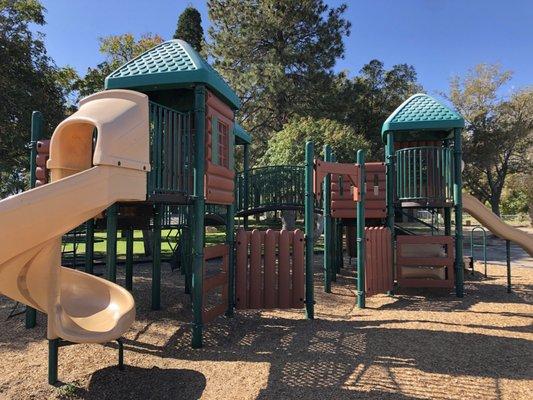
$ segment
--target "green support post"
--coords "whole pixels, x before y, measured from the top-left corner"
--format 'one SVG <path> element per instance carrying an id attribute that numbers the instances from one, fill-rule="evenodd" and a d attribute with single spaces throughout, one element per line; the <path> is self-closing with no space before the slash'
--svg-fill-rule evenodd
<path id="1" fill-rule="evenodd" d="M 331 293 L 332 263 L 332 228 L 331 205 L 331 174 L 327 174 L 324 179 L 323 189 L 324 230 L 324 291 L 327 293 Z M 330 145 L 325 144 L 324 149 L 324 160 L 330 163 L 332 154 Z"/>
<path id="2" fill-rule="evenodd" d="M 304 208 L 305 230 L 305 270 L 306 276 L 305 281 L 306 285 L 305 292 L 306 314 L 307 319 L 314 319 L 314 294 L 313 257 L 314 253 L 313 248 L 314 224 L 314 197 L 313 188 L 314 166 L 314 144 L 307 141 L 305 151 L 305 204 Z"/>
<path id="3" fill-rule="evenodd" d="M 195 136 L 194 173 L 194 206 L 193 229 L 193 256 L 192 289 L 193 293 L 192 300 L 193 309 L 192 348 L 202 348 L 203 316 L 203 308 L 204 238 L 205 229 L 204 220 L 205 209 L 204 186 L 205 164 L 205 113 L 206 91 L 204 85 L 199 85 L 195 87 L 195 120 L 196 132 Z"/>
<path id="4" fill-rule="evenodd" d="M 338 220 L 332 217 L 332 237 L 330 246 L 332 250 L 331 281 L 336 283 L 339 256 L 338 258 Z"/>
<path id="5" fill-rule="evenodd" d="M 243 184 L 244 188 L 243 193 L 243 206 L 244 210 L 248 210 L 249 204 L 249 145 L 244 143 L 243 171 Z M 248 216 L 244 216 L 244 222 L 243 220 L 244 230 L 248 229 Z"/>
<path id="6" fill-rule="evenodd" d="M 93 274 L 94 270 L 94 221 L 95 220 L 91 219 L 86 222 L 85 252 L 85 272 L 89 274 Z"/>
<path id="7" fill-rule="evenodd" d="M 358 308 L 365 308 L 365 230 L 365 196 L 366 192 L 365 183 L 365 154 L 364 150 L 358 150 L 357 155 L 357 163 L 359 167 L 359 183 L 358 181 L 360 199 L 357 203 L 357 304 Z"/>
<path id="8" fill-rule="evenodd" d="M 235 207 L 233 204 L 226 206 L 226 243 L 229 247 L 228 266 L 228 308 L 225 316 L 231 317 L 234 315 L 235 297 L 235 264 L 234 251 L 235 253 L 234 244 L 234 213 Z"/>
<path id="9" fill-rule="evenodd" d="M 152 297 L 151 302 L 151 306 L 152 310 L 159 310 L 161 307 L 161 215 L 161 210 L 162 206 L 159 204 L 154 204 L 153 221 L 153 244 L 152 254 L 153 258 L 152 271 L 152 284 L 151 293 Z"/>
<path id="10" fill-rule="evenodd" d="M 41 139 L 43 128 L 43 117 L 41 112 L 37 111 L 33 111 L 31 121 L 30 162 L 30 188 L 35 188 L 36 182 L 36 168 L 37 146 L 37 141 Z M 25 315 L 25 327 L 29 329 L 36 327 L 36 310 L 28 306 L 27 305 Z"/>
<path id="11" fill-rule="evenodd" d="M 464 294 L 464 279 L 463 256 L 463 241 L 462 218 L 462 144 L 462 131 L 459 127 L 454 130 L 454 175 L 455 173 L 453 190 L 455 211 L 455 249 L 456 295 L 461 298 Z"/>
<path id="12" fill-rule="evenodd" d="M 49 351 L 48 358 L 48 382 L 51 386 L 58 382 L 58 356 L 60 340 L 59 337 L 55 339 L 49 339 L 48 342 Z"/>
<path id="13" fill-rule="evenodd" d="M 392 132 L 387 133 L 387 142 L 385 151 L 386 153 L 386 195 L 387 217 L 387 225 L 391 231 L 392 234 L 394 234 L 394 192 L 395 172 L 394 157 L 395 159 L 394 150 L 394 138 Z"/>
<path id="14" fill-rule="evenodd" d="M 118 204 L 114 204 L 108 208 L 106 214 L 107 218 L 106 233 L 106 256 L 107 278 L 110 281 L 115 283 L 117 274 L 117 228 L 118 208 Z"/>
<path id="15" fill-rule="evenodd" d="M 134 230 L 131 226 L 126 232 L 126 254 L 125 277 L 125 286 L 127 290 L 131 292 L 133 287 L 133 261 L 134 239 Z"/>

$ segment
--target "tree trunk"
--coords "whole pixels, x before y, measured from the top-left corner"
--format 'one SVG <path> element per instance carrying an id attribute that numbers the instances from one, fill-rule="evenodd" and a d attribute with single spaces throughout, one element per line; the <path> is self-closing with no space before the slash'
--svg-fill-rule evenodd
<path id="1" fill-rule="evenodd" d="M 500 216 L 500 196 L 492 196 L 488 203 L 490 203 L 492 212 L 498 216 Z"/>
<path id="2" fill-rule="evenodd" d="M 149 230 L 142 230 L 143 239 L 144 247 L 144 252 L 145 256 L 151 256 L 152 254 L 152 250 L 153 238 L 152 231 L 148 229 Z"/>
<path id="3" fill-rule="evenodd" d="M 296 219 L 296 211 L 294 210 L 281 210 L 282 229 L 289 230 L 293 230 L 295 229 Z"/>

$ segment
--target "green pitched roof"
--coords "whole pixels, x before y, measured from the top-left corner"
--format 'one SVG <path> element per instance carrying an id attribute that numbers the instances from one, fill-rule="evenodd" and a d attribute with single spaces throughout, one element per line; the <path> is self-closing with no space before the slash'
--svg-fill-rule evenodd
<path id="1" fill-rule="evenodd" d="M 240 99 L 219 74 L 185 41 L 173 39 L 160 44 L 134 58 L 111 73 L 105 80 L 105 89 L 132 88 L 150 88 L 148 89 L 182 87 L 194 83 L 203 83 L 220 96 L 233 108 L 238 109 L 240 105 Z"/>
<path id="2" fill-rule="evenodd" d="M 428 95 L 419 93 L 412 96 L 402 104 L 387 118 L 382 127 L 382 137 L 384 142 L 386 142 L 386 133 L 393 131 L 426 131 L 430 130 L 437 131 L 448 131 L 457 128 L 464 128 L 464 120 L 458 113 Z"/>
<path id="3" fill-rule="evenodd" d="M 236 123 L 234 125 L 234 133 L 237 140 L 236 141 L 237 144 L 250 144 L 252 140 L 251 136 L 240 124 Z"/>

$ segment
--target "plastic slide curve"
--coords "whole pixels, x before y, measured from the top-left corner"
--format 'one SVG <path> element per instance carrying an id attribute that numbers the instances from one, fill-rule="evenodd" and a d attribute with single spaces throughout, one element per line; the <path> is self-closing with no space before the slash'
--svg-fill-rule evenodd
<path id="1" fill-rule="evenodd" d="M 529 255 L 533 257 L 533 236 L 526 233 L 505 223 L 496 215 L 488 209 L 476 198 L 466 193 L 463 193 L 463 209 L 476 219 L 492 232 L 499 237 L 516 243 L 522 247 Z"/>
<path id="2" fill-rule="evenodd" d="M 48 314 L 48 339 L 60 338 L 75 343 L 104 343 L 120 338 L 135 320 L 135 304 L 131 294 L 119 286 L 100 278 L 61 266 L 61 236 L 119 201 L 141 201 L 146 199 L 146 176 L 149 169 L 148 98 L 145 94 L 124 90 L 112 90 L 94 94 L 82 100 L 78 111 L 58 125 L 51 139 L 48 167 L 51 171 L 51 183 L 5 199 L 0 202 L 0 293 Z M 97 139 L 93 155 L 93 133 L 96 127 Z"/>

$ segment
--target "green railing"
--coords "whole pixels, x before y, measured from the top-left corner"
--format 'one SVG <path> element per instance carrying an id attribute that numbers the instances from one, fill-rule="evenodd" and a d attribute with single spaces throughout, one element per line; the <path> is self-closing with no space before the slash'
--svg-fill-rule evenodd
<path id="1" fill-rule="evenodd" d="M 452 201 L 453 197 L 453 156 L 452 149 L 447 147 L 437 147 L 429 146 L 427 147 L 417 147 L 400 149 L 396 151 L 396 199 L 399 201 L 407 201 L 431 203 L 447 203 Z"/>
<path id="2" fill-rule="evenodd" d="M 249 210 L 294 208 L 302 208 L 304 204 L 304 199 L 305 195 L 304 190 L 304 166 L 294 166 L 285 165 L 281 166 L 270 166 L 254 168 L 247 171 L 248 191 L 245 190 L 245 172 L 239 173 L 236 178 L 236 211 L 241 212 Z"/>
<path id="3" fill-rule="evenodd" d="M 192 180 L 193 144 L 191 138 L 191 118 L 189 113 L 182 113 L 151 101 L 149 106 L 150 118 L 150 145 L 151 171 L 148 175 L 148 196 L 179 194 L 190 194 L 192 190 Z"/>

